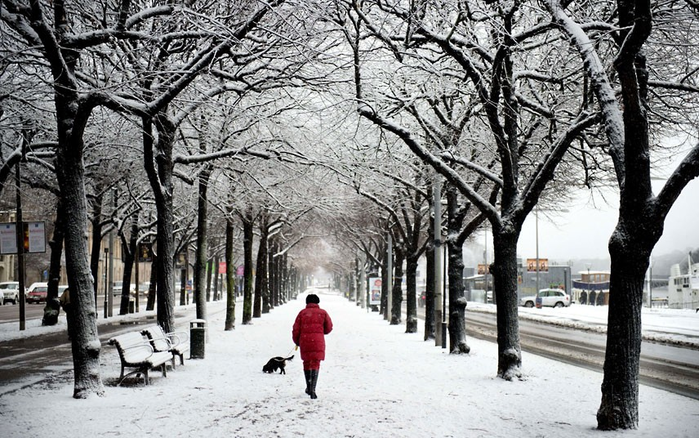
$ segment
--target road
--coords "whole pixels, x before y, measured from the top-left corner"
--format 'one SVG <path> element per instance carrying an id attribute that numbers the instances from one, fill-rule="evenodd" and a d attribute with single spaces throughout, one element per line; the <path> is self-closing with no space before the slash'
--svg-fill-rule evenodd
<path id="1" fill-rule="evenodd" d="M 522 319 L 519 322 L 521 347 L 523 351 L 596 371 L 602 373 L 606 346 L 606 334 L 564 327 Z M 640 368 L 640 382 L 644 384 L 699 400 L 699 350 L 660 343 L 644 341 L 642 345 Z M 497 343 L 495 314 L 468 310 L 466 316 L 467 336 Z M 424 308 L 418 308 L 418 317 L 424 319 Z"/>
<path id="2" fill-rule="evenodd" d="M 520 340 L 523 351 L 550 358 L 597 371 L 602 372 L 606 347 L 606 335 L 595 332 L 583 331 L 520 319 Z M 644 384 L 693 398 L 699 400 L 699 350 L 678 347 L 666 344 L 647 342 L 642 342 L 640 370 L 640 381 Z M 496 342 L 495 315 L 487 313 L 467 312 L 467 335 Z"/>

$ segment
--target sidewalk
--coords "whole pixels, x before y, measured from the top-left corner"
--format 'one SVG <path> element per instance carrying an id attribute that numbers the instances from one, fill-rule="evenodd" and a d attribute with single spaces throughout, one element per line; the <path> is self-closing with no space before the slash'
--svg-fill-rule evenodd
<path id="1" fill-rule="evenodd" d="M 293 347 L 290 330 L 296 315 L 304 306 L 304 295 L 243 326 L 239 315 L 235 331 L 223 332 L 223 313 L 212 312 L 224 303 L 211 303 L 206 359 L 185 361 L 185 366 L 169 372 L 167 379 L 152 371 L 152 385 L 112 386 L 119 374 L 119 359 L 112 347 L 105 346 L 101 360 L 106 396 L 82 400 L 72 400 L 72 375 L 63 375 L 52 382 L 34 386 L 0 397 L 2 437 L 73 437 L 78 430 L 82 436 L 293 437 L 510 437 L 694 437 L 699 429 L 699 401 L 643 386 L 640 391 L 640 426 L 636 432 L 596 432 L 595 414 L 600 402 L 601 374 L 524 353 L 523 360 L 524 381 L 506 382 L 496 378 L 497 345 L 470 338 L 471 355 L 454 357 L 431 342 L 423 342 L 423 333 L 405 334 L 405 325 L 391 326 L 376 313 L 370 313 L 332 292 L 319 289 L 321 304 L 330 313 L 336 328 L 327 338 L 327 360 L 321 364 L 317 400 L 311 400 L 305 394 L 300 356 L 287 364 L 287 374 L 263 374 L 261 368 L 271 356 L 286 355 Z"/>

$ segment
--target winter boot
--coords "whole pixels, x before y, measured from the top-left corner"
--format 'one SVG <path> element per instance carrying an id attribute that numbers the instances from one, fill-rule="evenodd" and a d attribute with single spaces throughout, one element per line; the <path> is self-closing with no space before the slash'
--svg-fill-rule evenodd
<path id="1" fill-rule="evenodd" d="M 320 370 L 316 369 L 315 370 L 311 370 L 310 389 L 310 394 L 309 394 L 311 399 L 317 399 L 316 390 L 316 386 L 318 378 L 319 371 Z"/>
<path id="2" fill-rule="evenodd" d="M 311 376 L 312 370 L 304 370 L 306 385 L 305 393 L 309 395 L 311 395 Z"/>

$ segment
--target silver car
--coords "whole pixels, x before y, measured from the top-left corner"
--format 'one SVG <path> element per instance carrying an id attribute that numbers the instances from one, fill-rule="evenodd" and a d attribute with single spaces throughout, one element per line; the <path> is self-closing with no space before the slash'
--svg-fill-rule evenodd
<path id="1" fill-rule="evenodd" d="M 13 282 L 4 282 L 0 283 L 0 304 L 6 304 L 9 302 L 16 305 L 19 300 L 19 282 L 11 281 Z"/>

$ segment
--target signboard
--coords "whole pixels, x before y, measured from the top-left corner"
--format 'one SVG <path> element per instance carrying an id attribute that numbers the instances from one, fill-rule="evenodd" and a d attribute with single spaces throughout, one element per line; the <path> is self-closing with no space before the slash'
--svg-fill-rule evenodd
<path id="1" fill-rule="evenodd" d="M 477 274 L 480 275 L 485 275 L 487 272 L 489 275 L 489 265 L 487 264 L 478 264 L 477 270 Z"/>
<path id="2" fill-rule="evenodd" d="M 46 240 L 45 225 L 43 221 L 35 222 L 24 222 L 24 251 L 27 253 L 46 253 Z M 2 223 L 0 226 L 0 254 L 17 254 L 17 248 L 16 223 Z"/>
<path id="3" fill-rule="evenodd" d="M 532 258 L 527 260 L 527 272 L 537 272 L 537 258 Z M 548 259 L 538 258 L 538 272 L 548 272 Z"/>
<path id="4" fill-rule="evenodd" d="M 382 281 L 380 277 L 369 277 L 369 305 L 379 305 L 381 301 L 381 289 Z"/>
<path id="5" fill-rule="evenodd" d="M 184 269 L 186 266 L 186 261 L 185 254 L 183 253 L 178 253 L 176 256 L 176 262 L 175 264 L 176 268 Z"/>
<path id="6" fill-rule="evenodd" d="M 218 274 L 226 274 L 227 272 L 227 266 L 226 262 L 219 262 L 218 267 Z"/>
<path id="7" fill-rule="evenodd" d="M 143 242 L 139 245 L 138 256 L 138 262 L 153 262 L 153 246 L 152 242 Z"/>

